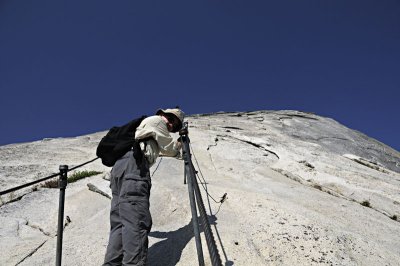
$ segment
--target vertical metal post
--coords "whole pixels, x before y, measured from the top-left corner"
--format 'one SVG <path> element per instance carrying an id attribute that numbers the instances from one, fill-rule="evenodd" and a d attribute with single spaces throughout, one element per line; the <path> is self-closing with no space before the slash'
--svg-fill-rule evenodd
<path id="1" fill-rule="evenodd" d="M 205 266 L 203 252 L 201 242 L 199 226 L 198 217 L 195 199 L 194 192 L 193 180 L 195 177 L 195 173 L 193 167 L 193 165 L 189 163 L 190 161 L 190 156 L 191 156 L 188 142 L 187 131 L 187 126 L 186 129 L 181 131 L 180 133 L 182 141 L 183 156 L 185 165 L 185 176 L 187 177 L 188 189 L 191 208 L 192 217 L 192 221 L 194 232 L 196 242 L 196 246 L 198 257 L 198 261 L 200 266 Z"/>
<path id="2" fill-rule="evenodd" d="M 58 222 L 57 243 L 56 262 L 56 266 L 61 266 L 62 250 L 63 229 L 64 225 L 64 211 L 65 195 L 65 191 L 67 184 L 67 178 L 68 166 L 66 165 L 60 165 L 59 168 L 60 172 L 59 185 L 60 190 L 59 199 L 59 209 Z"/>
<path id="3" fill-rule="evenodd" d="M 186 167 L 184 167 L 184 184 L 187 184 L 187 174 Z M 185 164 L 186 166 L 186 161 Z"/>

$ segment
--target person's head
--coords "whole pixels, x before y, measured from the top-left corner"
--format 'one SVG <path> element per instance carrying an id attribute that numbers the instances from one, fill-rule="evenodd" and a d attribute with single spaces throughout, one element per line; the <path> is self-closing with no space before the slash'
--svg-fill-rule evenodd
<path id="1" fill-rule="evenodd" d="M 184 116 L 184 112 L 177 108 L 173 108 L 175 109 L 161 109 L 157 110 L 156 115 L 161 115 L 165 117 L 168 121 L 167 126 L 169 131 L 174 133 L 179 131 L 182 127 Z"/>

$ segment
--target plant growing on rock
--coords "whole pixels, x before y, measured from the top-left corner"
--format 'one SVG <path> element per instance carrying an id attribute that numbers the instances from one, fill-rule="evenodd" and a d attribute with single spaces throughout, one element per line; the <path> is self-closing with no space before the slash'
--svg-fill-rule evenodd
<path id="1" fill-rule="evenodd" d="M 69 182 L 67 183 L 72 183 L 84 178 L 100 174 L 103 172 L 93 171 L 89 171 L 83 170 L 85 171 L 78 171 L 69 176 L 68 177 L 67 181 Z M 53 179 L 46 182 L 42 185 L 42 187 L 49 188 L 58 188 L 58 183 L 59 179 L 57 178 L 58 179 Z"/>

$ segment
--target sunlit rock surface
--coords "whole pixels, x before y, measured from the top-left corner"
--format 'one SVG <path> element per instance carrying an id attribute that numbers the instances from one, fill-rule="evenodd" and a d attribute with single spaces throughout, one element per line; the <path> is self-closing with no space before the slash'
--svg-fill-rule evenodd
<path id="1" fill-rule="evenodd" d="M 257 111 L 242 113 L 224 113 L 193 115 L 187 118 L 195 167 L 206 181 L 208 192 L 217 201 L 227 192 L 227 200 L 221 205 L 216 203 L 201 190 L 223 265 L 309 265 L 315 263 L 334 265 L 398 265 L 400 261 L 400 153 L 385 145 L 359 132 L 350 129 L 331 119 L 299 111 Z M 0 265 L 53 265 L 55 261 L 59 190 L 35 186 L 2 196 L 0 211 Z M 152 178 L 151 210 L 153 218 L 153 227 L 150 236 L 149 265 L 197 265 L 197 255 L 191 222 L 191 215 L 187 187 L 184 183 L 183 161 L 170 158 L 162 158 L 151 168 Z M 63 244 L 63 265 L 101 265 L 108 239 L 110 194 L 108 177 L 110 169 L 96 161 L 78 170 L 95 170 L 103 173 L 68 184 L 66 191 L 65 216 L 69 218 L 65 225 Z M 59 165 L 66 164 L 72 167 L 94 158 L 96 147 L 105 131 L 80 137 L 50 139 L 29 143 L 0 146 L 0 191 L 56 173 Z M 202 241 L 206 264 L 211 265 L 203 235 Z"/>

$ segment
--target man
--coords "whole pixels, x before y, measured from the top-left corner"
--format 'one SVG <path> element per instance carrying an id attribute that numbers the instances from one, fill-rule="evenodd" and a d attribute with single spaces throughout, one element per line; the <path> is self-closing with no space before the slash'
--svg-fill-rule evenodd
<path id="1" fill-rule="evenodd" d="M 152 224 L 151 215 L 149 209 L 149 202 L 151 183 L 149 168 L 153 165 L 160 154 L 164 156 L 177 157 L 180 155 L 181 143 L 173 139 L 170 134 L 177 132 L 181 129 L 184 117 L 184 113 L 179 109 L 159 109 L 154 116 L 151 116 L 144 119 L 136 130 L 135 137 L 139 144 L 117 161 L 111 171 L 111 184 L 112 196 L 110 216 L 110 222 L 111 226 L 108 246 L 105 257 L 104 265 L 145 265 L 147 260 L 148 241 L 148 237 Z"/>

